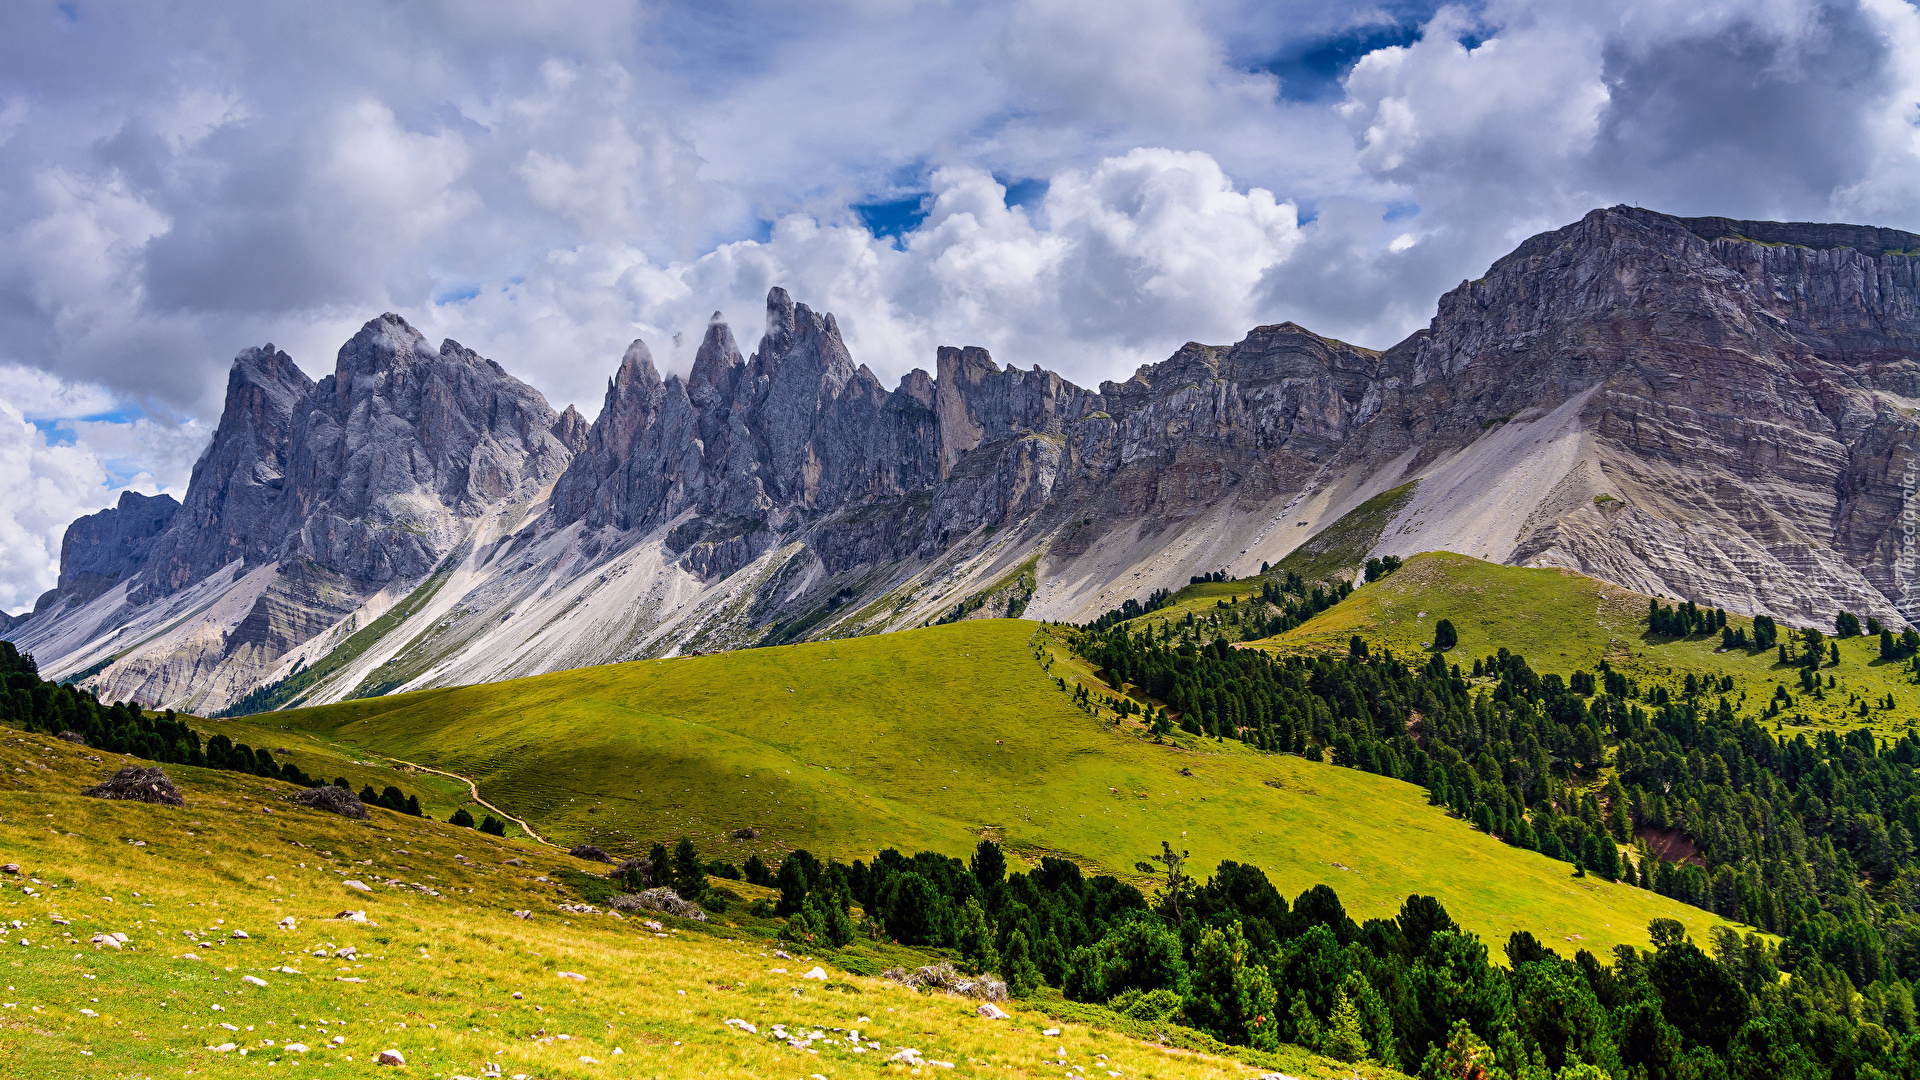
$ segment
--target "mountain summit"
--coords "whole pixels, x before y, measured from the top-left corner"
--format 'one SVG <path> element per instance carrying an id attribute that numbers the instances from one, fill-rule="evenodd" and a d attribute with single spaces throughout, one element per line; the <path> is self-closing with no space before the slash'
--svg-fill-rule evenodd
<path id="1" fill-rule="evenodd" d="M 762 338 L 746 357 L 717 312 L 687 376 L 660 376 L 643 341 L 627 348 L 591 426 L 452 340 L 435 351 L 396 314 L 372 320 L 340 350 L 334 373 L 315 384 L 271 344 L 236 357 L 221 422 L 182 502 L 132 496 L 69 527 L 59 582 L 9 633 L 49 674 L 94 683 L 102 695 L 203 711 L 329 700 L 641 657 L 897 629 L 964 615 L 1081 619 L 1203 572 L 1257 572 L 1384 492 L 1360 542 L 1375 555 L 1446 549 L 1498 562 L 1570 568 L 1632 588 L 1803 625 L 1829 625 L 1838 609 L 1904 625 L 1899 516 L 1920 430 L 1920 236 L 1873 227 L 1691 219 L 1614 206 L 1531 240 L 1443 297 L 1431 325 L 1381 353 L 1282 324 L 1257 328 L 1233 346 L 1190 345 L 1127 379 L 1087 390 L 1044 370 L 1001 369 L 982 348 L 940 348 L 934 374 L 914 370 L 890 390 L 848 353 L 835 319 L 772 289 Z"/>

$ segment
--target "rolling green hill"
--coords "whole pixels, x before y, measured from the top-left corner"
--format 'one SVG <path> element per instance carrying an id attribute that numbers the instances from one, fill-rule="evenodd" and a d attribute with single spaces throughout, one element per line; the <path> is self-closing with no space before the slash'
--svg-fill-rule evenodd
<path id="1" fill-rule="evenodd" d="M 929 963 L 931 954 L 863 940 L 830 955 L 775 955 L 778 922 L 733 910 L 706 925 L 637 911 L 624 918 L 558 906 L 604 902 L 604 869 L 524 840 L 495 840 L 475 831 L 377 809 L 360 822 L 287 803 L 294 786 L 238 773 L 168 765 L 186 800 L 184 808 L 81 797 L 80 791 L 130 759 L 42 736 L 0 728 L 0 865 L 0 919 L 7 925 L 0 1010 L 0 1077 L 39 1080 L 91 1077 L 318 1075 L 513 1076 L 552 1078 L 869 1075 L 893 1071 L 882 1061 L 905 1045 L 956 1067 L 948 1076 L 1057 1077 L 1056 1055 L 1140 1077 L 1244 1078 L 1252 1065 L 1315 1080 L 1344 1080 L 1357 1070 L 1287 1045 L 1269 1054 L 1227 1048 L 1194 1031 L 1169 1030 L 1153 1037 L 1103 1009 L 1063 1001 L 1056 992 L 1006 1006 L 1011 1020 L 982 1020 L 969 999 L 917 992 L 873 974 L 888 965 Z M 800 1047 L 770 1035 L 773 1023 L 832 1036 Z M 367 780 L 411 785 L 416 778 L 362 765 Z M 399 1050 L 406 1067 L 375 1070 L 375 1055 Z M 1360 1066 L 1369 1080 L 1396 1080 L 1392 1070 Z M 771 893 L 729 881 L 745 900 Z M 856 1056 L 845 1034 L 858 1030 L 866 1053 Z M 731 1017 L 756 1025 L 757 1035 L 725 1023 Z M 802 978 L 818 959 L 828 978 Z"/>
<path id="2" fill-rule="evenodd" d="M 1157 745 L 1134 725 L 1114 725 L 1074 708 L 1035 655 L 1044 651 L 1057 674 L 1083 680 L 1071 657 L 1054 657 L 1032 623 L 984 619 L 887 636 L 585 669 L 509 682 L 359 701 L 216 724 L 238 741 L 289 747 L 309 773 L 327 768 L 296 755 L 341 753 L 359 760 L 397 759 L 474 779 L 483 797 L 562 846 L 586 840 L 625 853 L 686 834 L 705 847 L 728 843 L 740 860 L 756 849 L 771 858 L 798 847 L 844 859 L 869 858 L 881 846 L 965 855 L 983 835 L 1032 860 L 1049 853 L 1152 886 L 1131 868 L 1166 840 L 1189 848 L 1198 867 L 1231 858 L 1261 866 L 1288 896 L 1322 881 L 1334 886 L 1357 918 L 1390 914 L 1409 892 L 1437 895 L 1463 925 L 1496 942 L 1518 928 L 1601 952 L 1617 943 L 1644 944 L 1648 920 L 1667 915 L 1704 934 L 1714 917 L 1632 887 L 1569 877 L 1566 864 L 1504 845 L 1428 805 L 1421 789 L 1396 780 L 1199 738 Z M 762 834 L 750 843 L 722 839 L 749 824 Z M 443 789 L 430 811 L 444 817 L 451 806 Z"/>
<path id="3" fill-rule="evenodd" d="M 1257 644 L 1274 650 L 1345 649 L 1356 633 L 1373 646 L 1385 645 L 1404 656 L 1419 656 L 1429 649 L 1438 619 L 1450 619 L 1460 639 L 1448 656 L 1466 664 L 1504 647 L 1523 656 L 1536 671 L 1567 676 L 1578 670 L 1594 671 L 1603 659 L 1643 686 L 1664 685 L 1676 691 L 1688 676 L 1734 679 L 1733 699 L 1762 706 L 1780 685 L 1791 690 L 1797 702 L 1778 719 L 1780 732 L 1873 728 L 1883 736 L 1904 733 L 1920 710 L 1920 689 L 1906 663 L 1880 660 L 1877 638 L 1862 636 L 1837 641 L 1842 663 L 1821 670 L 1837 682 L 1818 697 L 1799 692 L 1798 668 L 1778 663 L 1776 651 L 1723 650 L 1718 633 L 1677 640 L 1647 633 L 1647 596 L 1563 570 L 1508 567 L 1444 551 L 1413 556 L 1400 570 L 1357 591 L 1351 598 L 1291 631 Z M 1895 709 L 1869 707 L 1864 717 L 1858 708 L 1860 699 L 1880 700 L 1891 693 Z M 1730 616 L 1729 625 L 1752 629 L 1752 620 Z"/>

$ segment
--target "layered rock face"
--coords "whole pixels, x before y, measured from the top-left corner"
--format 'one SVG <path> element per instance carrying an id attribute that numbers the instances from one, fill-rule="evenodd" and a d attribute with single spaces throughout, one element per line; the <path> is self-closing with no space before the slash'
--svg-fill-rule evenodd
<path id="1" fill-rule="evenodd" d="M 1914 459 L 1920 391 L 1920 257 L 1920 236 L 1864 227 L 1680 219 L 1620 206 L 1528 241 L 1487 273 L 1443 297 L 1434 324 L 1385 355 L 1380 419 L 1345 453 L 1356 460 L 1413 451 L 1417 467 L 1483 441 L 1484 425 L 1582 400 L 1573 423 L 1588 445 L 1564 484 L 1517 530 L 1508 561 L 1569 567 L 1637 589 L 1779 617 L 1799 625 L 1827 625 L 1840 607 L 1892 621 L 1902 473 Z"/>
<path id="2" fill-rule="evenodd" d="M 673 536 L 676 550 L 694 549 L 687 564 L 706 577 L 730 573 L 778 543 L 794 526 L 834 510 L 924 490 L 935 478 L 931 385 L 921 374 L 890 394 L 867 368 L 852 363 L 832 314 L 821 316 L 776 287 L 767 299 L 767 333 L 750 359 L 742 357 L 727 325 L 716 312 L 688 376 L 661 378 L 643 341 L 630 345 L 580 453 L 555 487 L 549 523 L 556 528 L 580 521 L 590 530 L 649 531 L 691 512 L 698 518 Z"/>
<path id="3" fill-rule="evenodd" d="M 248 688 L 289 650 L 350 615 L 389 584 L 418 580 L 476 532 L 482 519 L 539 498 L 573 456 L 563 441 L 570 428 L 536 391 L 452 340 L 435 350 L 398 315 L 369 321 L 340 351 L 335 372 L 316 383 L 272 345 L 241 352 L 231 370 L 223 414 L 210 446 L 196 465 L 184 502 L 125 494 L 118 507 L 76 522 L 66 536 L 60 585 L 38 603 L 31 624 L 13 632 L 26 647 L 69 647 L 70 667 L 89 657 L 105 694 L 181 704 L 219 702 Z M 144 641 L 127 633 L 195 608 L 191 618 Z"/>
<path id="4" fill-rule="evenodd" d="M 181 505 L 133 496 L 69 531 L 60 587 L 8 633 L 55 673 L 89 672 L 107 696 L 220 706 L 267 682 L 304 701 L 508 676 L 640 656 L 901 628 L 970 613 L 1081 619 L 1204 570 L 1254 571 L 1389 489 L 1397 501 L 1372 550 L 1397 554 L 1443 548 L 1497 561 L 1571 568 L 1647 592 L 1820 626 L 1842 608 L 1898 625 L 1907 586 L 1899 519 L 1920 439 L 1920 259 L 1920 237 L 1879 228 L 1681 219 L 1618 206 L 1535 238 L 1442 298 L 1432 325 L 1383 353 L 1328 340 L 1292 324 L 1259 327 L 1233 346 L 1186 345 L 1168 360 L 1091 390 L 1040 369 L 1003 369 L 981 348 L 946 348 L 890 390 L 848 354 L 834 318 L 771 291 L 763 337 L 745 357 L 717 313 L 687 375 L 662 375 L 643 341 L 627 348 L 591 425 L 452 341 L 434 351 L 396 315 L 372 321 L 341 350 L 336 373 L 314 384 L 271 345 L 236 359 L 222 421 Z"/>

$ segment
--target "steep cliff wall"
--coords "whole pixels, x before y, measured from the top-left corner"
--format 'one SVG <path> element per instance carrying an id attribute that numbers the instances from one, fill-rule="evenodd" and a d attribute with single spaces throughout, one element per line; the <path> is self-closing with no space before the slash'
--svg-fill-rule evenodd
<path id="1" fill-rule="evenodd" d="M 591 425 L 452 341 L 434 351 L 397 315 L 374 320 L 341 349 L 335 373 L 315 384 L 271 345 L 236 358 L 222 421 L 183 501 L 129 499 L 70 530 L 59 587 L 6 632 L 56 674 L 82 673 L 107 695 L 211 709 L 242 699 L 281 704 L 509 676 L 633 657 L 895 629 L 944 618 L 1014 579 L 1027 617 L 1081 619 L 1204 570 L 1251 571 L 1280 558 L 1378 493 L 1397 492 L 1372 549 L 1401 555 L 1440 547 L 1503 562 L 1570 567 L 1620 584 L 1805 625 L 1826 624 L 1840 608 L 1899 624 L 1898 517 L 1920 433 L 1920 255 L 1920 236 L 1864 227 L 1684 219 L 1618 206 L 1532 239 L 1441 299 L 1432 324 L 1382 354 L 1320 337 L 1292 324 L 1259 327 L 1230 347 L 1192 343 L 1125 380 L 1085 389 L 1043 370 L 1001 369 L 982 348 L 945 348 L 889 391 L 848 353 L 834 318 L 771 290 L 762 340 L 745 356 L 717 313 L 687 375 L 661 375 L 643 341 L 626 349 Z"/>

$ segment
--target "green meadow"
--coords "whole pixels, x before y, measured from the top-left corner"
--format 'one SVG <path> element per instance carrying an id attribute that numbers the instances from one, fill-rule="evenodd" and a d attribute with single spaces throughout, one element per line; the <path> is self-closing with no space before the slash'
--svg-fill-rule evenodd
<path id="1" fill-rule="evenodd" d="M 1353 635 L 1406 656 L 1425 656 L 1440 618 L 1451 620 L 1460 639 L 1449 655 L 1464 665 L 1504 647 L 1525 657 L 1534 670 L 1566 676 L 1577 670 L 1594 671 L 1603 659 L 1645 687 L 1663 684 L 1676 691 L 1689 673 L 1699 678 L 1733 677 L 1735 712 L 1757 714 L 1773 696 L 1776 686 L 1786 686 L 1796 703 L 1770 724 L 1780 731 L 1873 728 L 1882 735 L 1904 732 L 1920 709 L 1920 688 L 1906 663 L 1879 660 L 1878 637 L 1839 639 L 1840 665 L 1821 667 L 1822 696 L 1801 693 L 1798 668 L 1779 663 L 1777 650 L 1723 650 L 1718 633 L 1677 640 L 1647 633 L 1647 596 L 1563 570 L 1508 567 L 1444 551 L 1413 556 L 1400 570 L 1357 591 L 1351 598 L 1287 633 L 1259 643 L 1264 649 L 1346 649 Z M 1880 702 L 1889 693 L 1896 701 L 1893 711 L 1870 706 L 1862 717 L 1860 701 Z M 1729 625 L 1751 629 L 1751 620 L 1730 615 Z M 1257 580 L 1242 593 L 1258 593 Z M 1837 685 L 1824 687 L 1828 675 Z"/>
<path id="2" fill-rule="evenodd" d="M 840 859 L 870 858 L 877 848 L 928 849 L 963 857 L 985 836 L 1031 862 L 1050 854 L 1154 888 L 1134 867 L 1166 841 L 1190 851 L 1198 868 L 1232 859 L 1260 866 L 1289 897 L 1322 881 L 1334 887 L 1357 919 L 1390 915 L 1410 892 L 1437 895 L 1462 924 L 1498 945 L 1515 929 L 1600 954 L 1619 942 L 1645 946 L 1648 920 L 1673 916 L 1703 935 L 1714 916 L 1638 889 L 1570 875 L 1566 864 L 1502 844 L 1427 804 L 1423 790 L 1393 779 L 1200 738 L 1156 743 L 1135 724 L 1117 724 L 1076 709 L 1053 679 L 1092 682 L 1094 676 L 1028 621 L 980 620 L 882 636 L 587 669 L 509 682 L 357 701 L 210 725 L 252 745 L 286 746 L 306 771 L 332 776 L 320 759 L 413 763 L 473 779 L 484 799 L 563 847 L 586 840 L 623 854 L 686 835 L 705 849 L 726 843 L 738 862 L 754 850 L 773 861 L 797 847 Z M 434 776 L 429 812 L 443 818 L 464 794 L 464 785 Z M 754 842 L 724 839 L 744 825 L 760 830 Z"/>
<path id="3" fill-rule="evenodd" d="M 983 1019 L 970 999 L 918 992 L 874 975 L 885 965 L 930 963 L 933 954 L 859 940 L 844 951 L 818 956 L 777 952 L 777 921 L 750 918 L 739 904 L 705 924 L 657 916 L 561 910 L 561 905 L 604 904 L 606 869 L 521 838 L 505 840 L 376 808 L 361 822 L 287 803 L 295 787 L 242 774 L 169 765 L 187 805 L 174 807 L 87 798 L 77 793 L 129 759 L 10 729 L 0 733 L 0 863 L 18 867 L 0 874 L 0 1078 L 402 1075 L 523 1078 L 859 1077 L 908 1072 L 885 1061 L 906 1046 L 954 1067 L 944 1076 L 1058 1077 L 1057 1060 L 1140 1078 L 1247 1078 L 1257 1068 L 1317 1080 L 1395 1080 L 1397 1072 L 1335 1063 L 1290 1046 L 1267 1054 L 1225 1047 L 1188 1029 L 1155 1030 L 1050 992 L 1006 1005 L 1010 1019 Z M 412 774 L 368 769 L 367 780 L 411 786 Z M 376 1068 L 377 1054 L 399 1051 L 404 1067 Z M 769 893 L 731 881 L 743 901 Z M 801 1046 L 770 1034 L 780 1022 Z M 818 963 L 825 979 L 801 977 Z M 93 939 L 124 934 L 117 947 Z"/>

